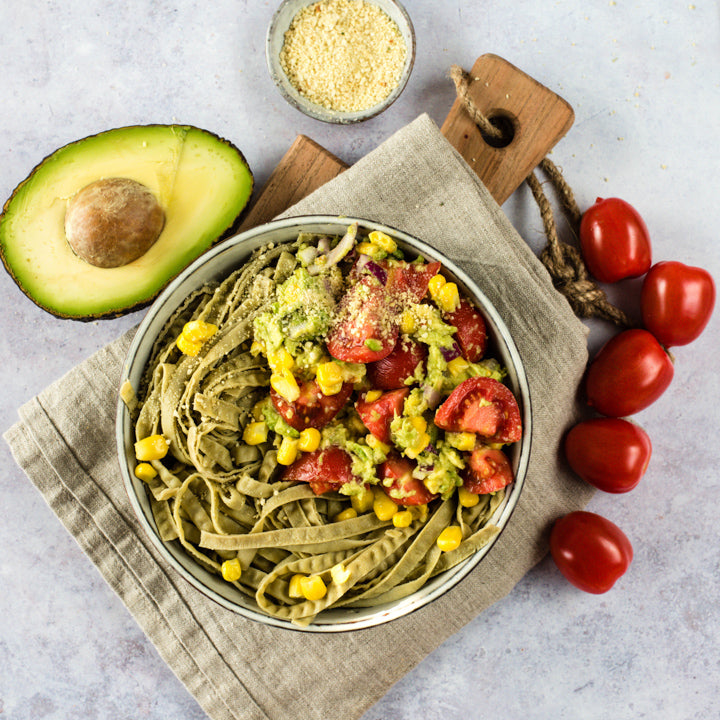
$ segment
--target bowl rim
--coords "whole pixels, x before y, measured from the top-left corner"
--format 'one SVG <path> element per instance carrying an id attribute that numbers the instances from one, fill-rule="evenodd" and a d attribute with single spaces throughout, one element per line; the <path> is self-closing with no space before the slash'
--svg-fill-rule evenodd
<path id="1" fill-rule="evenodd" d="M 205 571 L 178 543 L 166 543 L 160 538 L 150 509 L 145 484 L 130 471 L 134 439 L 129 410 L 119 393 L 116 409 L 116 446 L 121 475 L 135 517 L 161 557 L 197 590 L 223 607 L 249 619 L 269 625 L 298 631 L 319 632 L 342 632 L 374 626 L 402 617 L 423 607 L 450 590 L 469 574 L 492 549 L 507 525 L 519 500 L 525 481 L 531 453 L 532 413 L 529 384 L 520 354 L 499 312 L 472 279 L 444 254 L 418 238 L 391 226 L 364 218 L 339 215 L 299 215 L 272 221 L 240 233 L 223 241 L 196 259 L 168 284 L 151 306 L 137 328 L 124 360 L 118 389 L 129 381 L 136 392 L 138 387 L 132 380 L 141 377 L 158 333 L 172 312 L 188 294 L 190 288 L 200 287 L 209 280 L 194 281 L 197 271 L 204 266 L 221 263 L 226 253 L 246 256 L 216 271 L 211 277 L 219 279 L 245 263 L 253 251 L 273 240 L 263 238 L 276 231 L 294 232 L 284 242 L 292 242 L 300 231 L 308 231 L 309 227 L 332 226 L 333 230 L 317 230 L 321 232 L 342 233 L 349 224 L 357 221 L 363 229 L 378 230 L 389 234 L 418 254 L 443 262 L 443 270 L 453 276 L 478 304 L 489 325 L 497 351 L 503 345 L 512 362 L 503 361 L 515 386 L 513 390 L 519 402 L 523 424 L 523 437 L 516 452 L 515 477 L 510 490 L 491 518 L 500 530 L 491 541 L 456 566 L 438 574 L 414 593 L 387 606 L 354 610 L 343 608 L 325 610 L 309 626 L 299 626 L 290 621 L 267 615 L 256 607 L 247 607 L 229 598 L 232 594 L 251 603 L 251 599 L 227 583 L 220 584 L 217 576 Z M 338 612 L 352 616 L 339 622 L 331 620 Z M 202 581 L 203 576 L 227 593 L 222 593 Z M 182 298 L 175 297 L 182 290 Z"/>
<path id="2" fill-rule="evenodd" d="M 313 102 L 304 97 L 292 84 L 282 68 L 276 53 L 273 49 L 274 41 L 278 34 L 284 34 L 298 10 L 319 0 L 283 0 L 274 12 L 266 34 L 265 51 L 267 68 L 273 82 L 283 98 L 294 108 L 313 119 L 332 124 L 354 124 L 373 118 L 386 110 L 397 100 L 404 90 L 412 73 L 416 52 L 416 37 L 414 27 L 408 12 L 398 0 L 382 0 L 396 8 L 403 22 L 404 28 L 398 24 L 400 32 L 407 44 L 407 54 L 398 84 L 384 100 L 366 109 L 352 112 L 331 110 Z M 298 8 L 290 17 L 289 22 L 285 22 L 286 7 L 294 3 L 298 3 Z M 377 0 L 365 0 L 370 3 L 379 6 Z"/>

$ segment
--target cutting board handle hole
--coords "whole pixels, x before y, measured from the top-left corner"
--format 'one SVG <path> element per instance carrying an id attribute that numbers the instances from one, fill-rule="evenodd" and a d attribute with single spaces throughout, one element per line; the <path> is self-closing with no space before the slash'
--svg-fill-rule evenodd
<path id="1" fill-rule="evenodd" d="M 505 148 L 511 144 L 515 136 L 516 131 L 514 119 L 509 115 L 499 112 L 488 115 L 488 120 L 493 127 L 500 131 L 500 136 L 494 136 L 480 129 L 481 136 L 488 145 L 494 148 Z"/>

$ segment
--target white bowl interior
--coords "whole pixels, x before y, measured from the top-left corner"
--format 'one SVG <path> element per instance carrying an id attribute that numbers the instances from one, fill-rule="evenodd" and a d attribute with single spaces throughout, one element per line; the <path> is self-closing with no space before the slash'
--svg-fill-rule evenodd
<path id="1" fill-rule="evenodd" d="M 116 435 L 122 476 L 132 505 L 141 524 L 155 546 L 168 563 L 196 588 L 223 606 L 244 616 L 271 625 L 309 631 L 342 631 L 375 625 L 406 615 L 443 594 L 469 573 L 489 551 L 497 538 L 459 565 L 433 578 L 415 593 L 395 603 L 371 608 L 325 610 L 308 628 L 300 628 L 288 621 L 267 616 L 258 609 L 254 602 L 220 577 L 207 571 L 188 555 L 177 542 L 164 543 L 158 535 L 145 484 L 134 476 L 134 434 L 129 411 L 123 402 L 118 401 Z M 198 258 L 165 289 L 148 311 L 131 344 L 121 378 L 121 385 L 127 380 L 138 389 L 155 340 L 170 315 L 192 291 L 209 282 L 222 279 L 246 262 L 254 250 L 266 244 L 295 241 L 299 232 L 342 234 L 356 218 L 329 216 L 306 216 L 275 221 L 230 238 Z M 486 319 L 493 355 L 508 369 L 507 383 L 518 400 L 524 425 L 523 439 L 507 449 L 516 476 L 509 492 L 491 519 L 501 530 L 505 527 L 520 496 L 530 456 L 531 416 L 529 389 L 520 356 L 501 317 L 478 286 L 459 268 L 430 246 L 400 231 L 378 223 L 357 219 L 362 229 L 381 230 L 396 238 L 399 246 L 411 256 L 419 254 L 428 259 L 441 261 L 446 275 L 451 276 L 477 304 Z"/>

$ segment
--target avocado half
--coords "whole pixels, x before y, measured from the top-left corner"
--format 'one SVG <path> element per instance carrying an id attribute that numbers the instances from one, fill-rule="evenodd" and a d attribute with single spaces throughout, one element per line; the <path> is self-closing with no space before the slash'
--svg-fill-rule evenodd
<path id="1" fill-rule="evenodd" d="M 40 307 L 58 317 L 86 320 L 118 316 L 147 305 L 174 276 L 217 241 L 234 233 L 254 188 L 253 176 L 241 151 L 230 142 L 204 130 L 184 125 L 148 125 L 117 128 L 73 142 L 55 151 L 36 166 L 5 203 L 0 220 L 0 256 L 6 268 L 23 292 Z M 88 185 L 109 178 L 125 178 L 139 183 L 153 194 L 164 214 L 162 229 L 153 244 L 138 258 L 120 267 L 98 267 L 79 257 L 71 248 L 65 233 L 65 216 L 71 200 Z"/>

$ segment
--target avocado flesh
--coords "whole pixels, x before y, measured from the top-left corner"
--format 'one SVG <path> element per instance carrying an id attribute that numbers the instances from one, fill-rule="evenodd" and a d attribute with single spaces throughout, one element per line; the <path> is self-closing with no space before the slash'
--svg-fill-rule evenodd
<path id="1" fill-rule="evenodd" d="M 0 251 L 5 266 L 26 295 L 45 310 L 62 317 L 85 319 L 120 315 L 149 303 L 169 280 L 234 227 L 253 190 L 253 176 L 241 152 L 230 143 L 206 131 L 189 126 L 153 125 L 114 129 L 64 146 L 40 163 L 9 199 L 0 220 Z M 123 267 L 97 268 L 76 256 L 68 244 L 63 226 L 68 202 L 80 189 L 101 178 L 126 177 L 144 185 L 156 196 L 165 213 L 165 224 L 157 241 L 144 255 Z"/>

